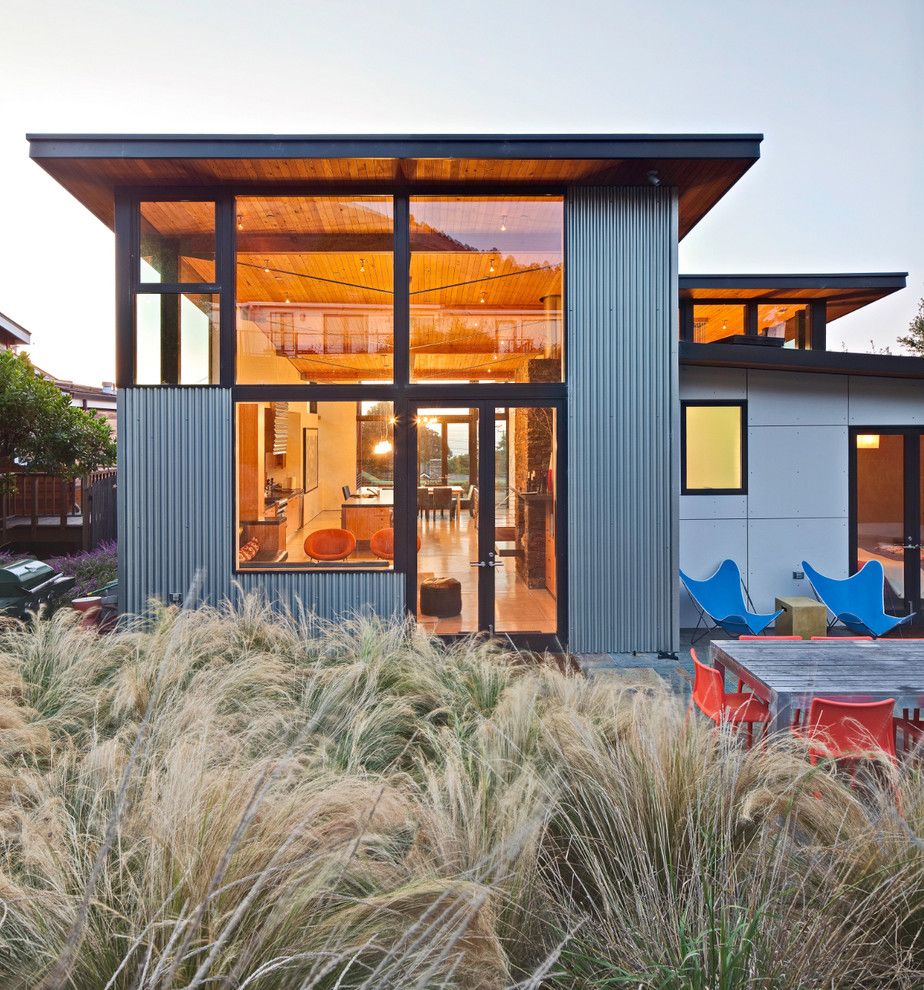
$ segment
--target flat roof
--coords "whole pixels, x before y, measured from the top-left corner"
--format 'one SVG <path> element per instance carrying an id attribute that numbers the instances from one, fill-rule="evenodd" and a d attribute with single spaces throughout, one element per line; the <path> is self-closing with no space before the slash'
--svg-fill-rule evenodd
<path id="1" fill-rule="evenodd" d="M 690 366 L 745 368 L 764 370 L 880 377 L 924 380 L 924 358 L 911 356 L 781 348 L 767 348 L 740 344 L 700 343 L 681 341 L 679 345 L 679 360 L 681 365 Z"/>
<path id="2" fill-rule="evenodd" d="M 8 344 L 29 344 L 31 341 L 31 333 L 20 325 L 0 312 L 0 342 Z"/>
<path id="3" fill-rule="evenodd" d="M 827 322 L 831 322 L 907 286 L 907 272 L 887 273 L 766 274 L 735 274 L 679 275 L 679 298 L 689 300 L 718 298 L 748 300 L 758 298 L 772 300 L 827 299 Z"/>
<path id="4" fill-rule="evenodd" d="M 113 224 L 113 193 L 118 187 L 271 187 L 287 192 L 301 187 L 385 189 L 401 186 L 439 190 L 458 186 L 503 188 L 523 184 L 549 188 L 573 185 L 647 185 L 653 181 L 679 189 L 679 236 L 685 235 L 759 158 L 762 134 L 488 135 L 225 135 L 29 134 L 30 156 L 108 226 Z"/>

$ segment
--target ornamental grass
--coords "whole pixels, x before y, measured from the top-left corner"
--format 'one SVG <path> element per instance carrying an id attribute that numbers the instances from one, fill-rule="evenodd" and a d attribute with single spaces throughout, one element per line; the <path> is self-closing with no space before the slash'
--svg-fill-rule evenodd
<path id="1" fill-rule="evenodd" d="M 446 645 L 405 622 L 358 617 L 333 625 L 306 614 L 280 614 L 253 596 L 232 607 L 158 610 L 152 619 L 104 636 L 80 627 L 68 610 L 0 631 L 0 987 L 169 990 L 188 988 L 383 988 L 729 989 L 912 988 L 924 986 L 924 784 L 918 759 L 883 765 L 856 786 L 831 766 L 811 766 L 801 745 L 784 735 L 748 751 L 733 733 L 687 713 L 686 701 L 656 679 L 586 679 L 477 637 Z"/>

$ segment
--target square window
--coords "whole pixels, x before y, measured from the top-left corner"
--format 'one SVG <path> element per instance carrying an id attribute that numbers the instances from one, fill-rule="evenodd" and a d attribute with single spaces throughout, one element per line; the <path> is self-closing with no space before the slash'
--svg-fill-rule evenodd
<path id="1" fill-rule="evenodd" d="M 711 403 L 705 402 L 684 402 L 681 407 L 682 455 L 682 494 L 743 494 L 746 490 L 746 407 L 744 402 Z"/>

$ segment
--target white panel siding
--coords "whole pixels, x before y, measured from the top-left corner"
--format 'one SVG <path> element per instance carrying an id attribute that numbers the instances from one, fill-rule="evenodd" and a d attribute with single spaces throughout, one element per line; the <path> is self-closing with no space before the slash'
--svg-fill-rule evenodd
<path id="1" fill-rule="evenodd" d="M 746 495 L 680 495 L 680 519 L 705 519 L 746 518 L 748 509 Z"/>
<path id="2" fill-rule="evenodd" d="M 792 572 L 801 570 L 801 562 L 806 559 L 824 573 L 839 576 L 847 576 L 849 564 L 848 519 L 844 517 L 823 519 L 751 519 L 748 525 L 748 565 L 747 584 L 756 607 L 761 611 L 772 611 L 776 595 L 813 595 L 808 580 L 794 580 Z"/>
<path id="3" fill-rule="evenodd" d="M 748 416 L 750 425 L 775 425 L 788 426 L 811 425 L 842 425 L 847 423 L 847 376 L 784 372 L 766 372 L 748 371 Z"/>
<path id="4" fill-rule="evenodd" d="M 681 399 L 700 399 L 723 400 L 744 399 L 747 395 L 747 371 L 743 369 L 700 367 L 685 367 L 680 375 L 679 390 Z"/>
<path id="5" fill-rule="evenodd" d="M 234 549 L 232 443 L 232 408 L 230 391 L 221 388 L 122 388 L 118 394 L 119 434 L 118 533 L 120 605 L 123 611 L 142 613 L 151 598 L 167 599 L 170 594 L 185 595 L 194 587 L 196 601 L 218 602 L 235 594 L 232 570 Z M 390 573 L 311 574 L 295 571 L 280 573 L 242 573 L 235 580 L 245 590 L 262 590 L 272 603 L 295 609 L 302 605 L 328 618 L 367 609 L 385 616 L 402 612 L 404 605 L 404 577 Z"/>
<path id="6" fill-rule="evenodd" d="M 879 425 L 883 426 L 924 425 L 924 382 L 911 380 L 884 379 L 854 376 L 849 379 L 849 421 L 851 425 L 862 426 Z"/>
<path id="7" fill-rule="evenodd" d="M 576 652 L 650 651 L 675 648 L 677 641 L 678 597 L 676 588 L 678 507 L 677 400 L 677 204 L 674 190 L 649 188 L 582 188 L 569 191 L 566 209 L 568 435 L 569 647 Z"/>
<path id="8" fill-rule="evenodd" d="M 747 511 L 751 518 L 847 517 L 848 513 L 848 449 L 845 426 L 752 426 L 748 432 L 748 486 Z"/>

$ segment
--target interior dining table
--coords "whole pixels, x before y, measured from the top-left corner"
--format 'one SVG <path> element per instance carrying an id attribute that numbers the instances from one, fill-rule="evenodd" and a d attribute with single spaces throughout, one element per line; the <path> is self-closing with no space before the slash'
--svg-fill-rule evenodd
<path id="1" fill-rule="evenodd" d="M 727 670 L 769 706 L 771 714 L 771 730 L 781 730 L 789 727 L 796 709 L 806 712 L 813 697 L 875 701 L 893 698 L 899 706 L 921 706 L 924 701 L 924 640 L 901 639 L 857 640 L 835 638 L 816 641 L 784 641 L 769 638 L 748 641 L 736 640 L 716 640 L 710 644 L 712 664 L 724 675 Z"/>

